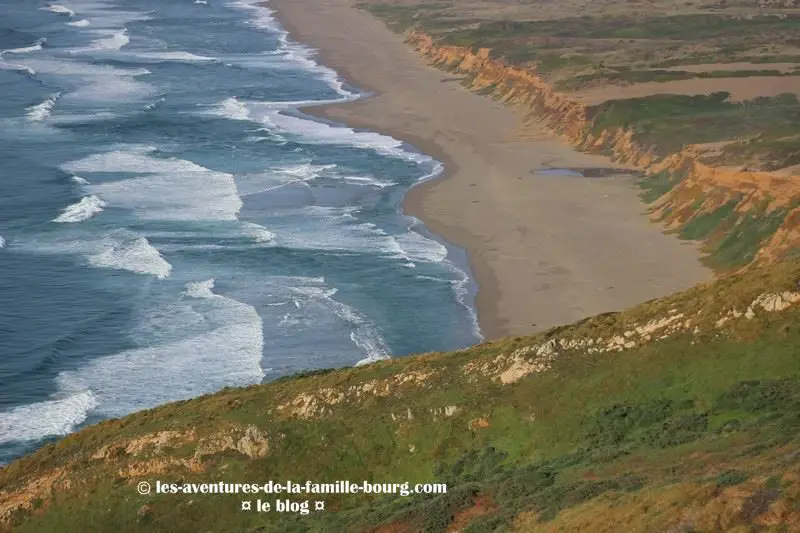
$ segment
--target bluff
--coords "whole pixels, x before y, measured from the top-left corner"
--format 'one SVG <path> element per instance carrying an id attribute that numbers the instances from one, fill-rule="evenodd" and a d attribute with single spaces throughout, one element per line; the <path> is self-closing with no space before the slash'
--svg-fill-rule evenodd
<path id="1" fill-rule="evenodd" d="M 724 16 L 707 11 L 728 9 L 728 3 L 715 3 L 682 16 L 653 14 L 654 5 L 672 13 L 674 2 L 629 2 L 630 17 L 605 14 L 609 3 L 568 0 L 517 4 L 482 0 L 460 3 L 396 1 L 365 5 L 386 20 L 435 65 L 462 75 L 466 86 L 515 106 L 580 149 L 607 154 L 644 172 L 640 185 L 654 217 L 685 238 L 705 240 L 709 262 L 725 273 L 718 280 L 617 313 L 604 314 L 527 337 L 510 338 L 451 353 L 430 353 L 353 368 L 306 373 L 243 389 L 232 389 L 98 423 L 50 444 L 0 470 L 0 530 L 36 532 L 136 531 L 349 532 L 403 533 L 425 532 L 671 531 L 800 532 L 800 258 L 795 257 L 798 241 L 797 98 L 789 93 L 736 101 L 730 93 L 665 94 L 587 102 L 566 89 L 583 84 L 697 77 L 695 71 L 666 69 L 750 52 L 734 37 L 760 48 L 777 34 L 794 38 L 800 23 L 792 17 Z M 271 495 L 154 493 L 156 484 L 265 483 L 270 482 L 439 483 L 448 486 L 443 494 L 379 494 Z M 468 18 L 500 11 L 496 4 L 529 10 L 530 20 L 475 20 Z M 324 501 L 326 511 L 275 512 L 277 502 Z M 648 64 L 634 68 L 613 59 L 629 59 L 642 48 Z M 243 511 L 242 501 L 272 503 L 271 512 Z M 798 59 L 784 50 L 780 56 L 747 56 L 751 62 Z M 767 69 L 746 72 L 746 76 L 779 78 Z M 742 10 L 754 2 L 730 2 L 730 9 Z M 556 11 L 561 18 L 554 23 L 543 14 Z M 561 79 L 551 73 L 560 69 L 572 72 Z"/>
<path id="2" fill-rule="evenodd" d="M 426 354 L 353 368 L 311 373 L 241 389 L 232 389 L 99 423 L 48 445 L 0 470 L 0 529 L 24 532 L 147 531 L 245 531 L 249 532 L 588 531 L 644 531 L 800 531 L 800 351 L 800 261 L 787 261 L 738 273 L 676 295 L 538 334 L 479 345 L 459 352 Z M 177 494 L 138 494 L 139 483 L 264 483 L 270 480 L 303 482 L 446 483 L 447 494 L 409 496 L 364 494 L 324 495 L 326 510 L 309 514 L 241 511 L 241 500 L 307 501 L 309 495 Z"/>
<path id="3" fill-rule="evenodd" d="M 647 176 L 640 181 L 644 199 L 651 203 L 652 216 L 685 238 L 705 241 L 710 265 L 721 271 L 744 266 L 752 262 L 766 263 L 788 257 L 800 244 L 800 180 L 793 166 L 771 171 L 726 164 L 726 158 L 713 143 L 682 146 L 677 150 L 659 143 L 660 139 L 644 134 L 633 113 L 625 114 L 625 107 L 670 105 L 677 108 L 692 106 L 692 97 L 699 104 L 724 104 L 729 93 L 690 97 L 670 95 L 606 102 L 595 106 L 575 101 L 546 81 L 535 69 L 510 65 L 501 58 L 492 57 L 492 49 L 446 45 L 419 31 L 409 31 L 407 38 L 408 43 L 438 68 L 464 76 L 463 84 L 476 92 L 493 97 L 526 113 L 531 121 L 545 124 L 554 133 L 581 150 L 609 155 L 616 161 L 638 167 Z"/>

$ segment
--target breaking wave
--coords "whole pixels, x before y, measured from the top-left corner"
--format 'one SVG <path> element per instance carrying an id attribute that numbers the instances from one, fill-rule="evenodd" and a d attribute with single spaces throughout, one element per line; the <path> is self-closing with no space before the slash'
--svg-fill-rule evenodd
<path id="1" fill-rule="evenodd" d="M 61 95 L 59 92 L 38 104 L 26 108 L 26 117 L 32 121 L 42 121 L 49 117 L 52 111 Z"/>
<path id="2" fill-rule="evenodd" d="M 83 198 L 77 203 L 69 206 L 63 211 L 64 212 L 52 221 L 62 223 L 74 223 L 86 220 L 103 211 L 103 208 L 108 204 L 94 194 Z"/>

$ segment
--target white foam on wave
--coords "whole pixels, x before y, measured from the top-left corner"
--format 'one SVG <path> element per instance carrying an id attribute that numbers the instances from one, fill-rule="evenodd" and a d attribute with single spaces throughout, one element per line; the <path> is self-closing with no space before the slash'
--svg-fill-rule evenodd
<path id="1" fill-rule="evenodd" d="M 107 51 L 117 51 L 130 43 L 130 38 L 125 28 L 119 29 L 100 29 L 91 31 L 99 37 L 92 41 L 88 47 L 70 49 L 69 52 L 74 53 L 100 52 Z"/>
<path id="2" fill-rule="evenodd" d="M 56 218 L 52 221 L 60 223 L 74 223 L 83 221 L 88 219 L 103 211 L 107 203 L 97 196 L 91 195 L 82 198 L 79 202 L 69 206 Z"/>
<path id="3" fill-rule="evenodd" d="M 263 226 L 249 222 L 241 222 L 244 234 L 258 243 L 269 243 L 275 241 L 276 235 Z"/>
<path id="4" fill-rule="evenodd" d="M 117 102 L 141 98 L 152 94 L 154 88 L 136 79 L 151 73 L 143 68 L 120 68 L 107 65 L 100 65 L 67 59 L 44 59 L 34 58 L 26 61 L 27 68 L 35 72 L 60 76 L 76 79 L 82 83 L 76 90 L 63 94 L 61 98 L 70 99 L 87 100 L 93 102 Z"/>
<path id="5" fill-rule="evenodd" d="M 394 241 L 397 247 L 397 254 L 410 262 L 442 263 L 447 258 L 448 252 L 446 247 L 435 240 L 428 238 L 410 228 L 406 233 L 400 233 L 394 236 Z"/>
<path id="6" fill-rule="evenodd" d="M 265 191 L 295 183 L 308 183 L 320 178 L 362 186 L 372 186 L 380 188 L 396 185 L 396 182 L 385 181 L 370 175 L 357 176 L 343 175 L 336 171 L 338 164 L 324 164 L 300 163 L 271 169 L 269 174 L 274 180 Z M 277 177 L 277 184 L 274 182 Z"/>
<path id="7" fill-rule="evenodd" d="M 264 2 L 260 0 L 239 0 L 229 4 L 229 5 L 250 11 L 252 15 L 251 24 L 258 28 L 279 35 L 280 49 L 276 51 L 282 57 L 285 62 L 291 62 L 305 70 L 314 73 L 340 95 L 342 100 L 350 100 L 356 98 L 357 94 L 345 89 L 343 81 L 335 71 L 317 63 L 314 59 L 315 51 L 309 47 L 290 41 L 288 32 L 280 26 L 273 15 L 274 11 L 264 6 Z"/>
<path id="8" fill-rule="evenodd" d="M 226 118 L 232 120 L 238 120 L 245 121 L 250 120 L 250 115 L 249 110 L 246 105 L 234 97 L 230 97 L 210 107 L 210 108 L 205 114 Z"/>
<path id="9" fill-rule="evenodd" d="M 42 46 L 46 41 L 45 37 L 36 41 L 33 45 L 12 49 L 0 50 L 0 70 L 6 70 L 23 72 L 32 77 L 36 75 L 36 71 L 28 65 L 24 65 L 9 63 L 4 60 L 4 55 L 9 54 L 24 54 L 42 50 Z"/>
<path id="10" fill-rule="evenodd" d="M 350 207 L 346 208 L 315 206 L 308 206 L 299 208 L 281 210 L 281 216 L 271 222 L 271 229 L 278 235 L 277 244 L 290 249 L 338 251 L 369 254 L 383 251 L 389 255 L 389 240 L 384 232 L 371 223 L 360 223 L 353 214 L 356 208 Z"/>
<path id="11" fill-rule="evenodd" d="M 94 394 L 89 390 L 69 394 L 64 397 L 15 407 L 7 411 L 0 413 L 0 444 L 23 441 L 33 441 L 48 437 L 65 435 L 75 430 L 79 424 L 85 421 L 90 410 L 97 406 L 97 400 Z"/>
<path id="12" fill-rule="evenodd" d="M 293 301 L 295 308 L 301 309 L 310 302 L 322 304 L 350 328 L 350 339 L 362 352 L 365 357 L 355 362 L 356 366 L 390 358 L 390 351 L 377 326 L 364 316 L 353 308 L 334 299 L 337 289 L 324 286 L 324 278 L 319 278 L 316 284 L 310 284 L 291 288 L 294 295 Z M 284 317 L 287 324 L 291 324 L 291 313 Z"/>
<path id="13" fill-rule="evenodd" d="M 56 380 L 63 390 L 92 389 L 97 400 L 96 412 L 103 416 L 120 416 L 167 402 L 194 397 L 230 386 L 242 386 L 260 382 L 265 376 L 260 364 L 263 348 L 262 320 L 252 306 L 216 293 L 214 279 L 187 284 L 183 297 L 169 305 L 147 310 L 140 318 L 140 335 L 148 340 L 148 345 L 96 359 L 75 370 L 61 372 Z"/>
<path id="14" fill-rule="evenodd" d="M 97 237 L 94 232 L 88 233 L 78 225 L 71 225 L 56 233 L 48 234 L 18 242 L 20 249 L 33 254 L 53 254 L 79 257 L 91 267 L 130 271 L 136 274 L 153 276 L 160 279 L 168 278 L 173 268 L 150 243 L 147 239 L 140 234 L 126 229 L 116 229 Z"/>
<path id="15" fill-rule="evenodd" d="M 88 185 L 89 181 L 79 176 L 72 176 L 70 179 L 72 182 L 78 185 Z"/>
<path id="16" fill-rule="evenodd" d="M 404 148 L 402 142 L 387 136 L 372 132 L 364 131 L 357 131 L 348 127 L 329 124 L 287 115 L 277 112 L 271 112 L 261 116 L 262 121 L 268 125 L 276 127 L 282 132 L 290 133 L 299 136 L 303 142 L 318 144 L 346 145 L 365 149 L 369 149 L 386 156 L 415 160 L 428 158 L 408 151 Z"/>
<path id="17" fill-rule="evenodd" d="M 61 95 L 61 93 L 56 93 L 38 104 L 26 108 L 26 117 L 31 121 L 42 121 L 48 118 Z"/>
<path id="18" fill-rule="evenodd" d="M 118 207 L 129 209 L 139 218 L 153 220 L 238 220 L 237 215 L 242 205 L 233 176 L 229 174 L 213 171 L 189 161 L 173 158 L 158 158 L 134 147 L 93 155 L 67 164 L 61 167 L 70 172 L 90 173 L 103 172 L 144 174 L 144 176 L 87 185 L 86 189 Z"/>
<path id="19" fill-rule="evenodd" d="M 149 111 L 154 109 L 160 104 L 167 100 L 163 97 L 162 97 L 157 100 L 148 104 L 143 108 L 147 111 Z"/>
<path id="20" fill-rule="evenodd" d="M 42 45 L 46 42 L 46 38 L 40 38 L 32 45 L 26 47 L 22 47 L 14 49 L 9 49 L 0 51 L 0 56 L 7 54 L 20 54 L 29 53 L 37 51 L 42 50 L 43 46 Z"/>
<path id="21" fill-rule="evenodd" d="M 263 193 L 278 189 L 293 184 L 306 184 L 320 177 L 334 175 L 333 170 L 338 166 L 334 164 L 324 165 L 317 165 L 310 163 L 300 163 L 271 169 L 267 172 L 242 176 L 237 177 L 237 185 L 240 196 L 244 197 Z"/>
<path id="22" fill-rule="evenodd" d="M 357 208 L 350 207 L 344 208 L 316 206 L 307 206 L 300 208 L 282 210 L 280 218 L 271 221 L 271 228 L 276 234 L 276 244 L 291 249 L 335 251 L 370 254 L 376 254 L 403 260 L 407 266 L 414 267 L 416 263 L 441 263 L 446 260 L 448 253 L 447 248 L 436 240 L 430 239 L 409 228 L 405 231 L 388 232 L 371 222 L 361 222 L 355 215 Z"/>
<path id="23" fill-rule="evenodd" d="M 482 334 L 478 318 L 477 311 L 474 305 L 470 305 L 467 301 L 469 295 L 468 284 L 472 281 L 469 275 L 463 270 L 453 267 L 453 270 L 457 272 L 460 276 L 459 278 L 451 281 L 451 285 L 459 303 L 468 313 L 470 317 L 472 326 L 472 331 L 479 343 L 486 339 Z"/>
<path id="24" fill-rule="evenodd" d="M 145 237 L 121 238 L 117 236 L 105 236 L 100 243 L 100 250 L 88 257 L 89 264 L 94 267 L 126 270 L 134 273 L 153 276 L 159 279 L 164 279 L 170 276 L 172 267 L 150 243 Z"/>
<path id="25" fill-rule="evenodd" d="M 151 62 L 155 63 L 164 62 L 201 63 L 213 63 L 220 60 L 213 57 L 197 55 L 189 52 L 181 51 L 172 51 L 170 52 L 137 52 L 130 56 L 138 62 Z"/>
<path id="26" fill-rule="evenodd" d="M 423 275 L 416 275 L 415 278 L 437 282 L 448 283 L 453 291 L 458 303 L 467 310 L 471 320 L 473 333 L 480 343 L 484 338 L 481 332 L 476 310 L 473 306 L 469 305 L 467 301 L 469 294 L 468 284 L 470 283 L 471 279 L 465 271 L 452 266 L 452 272 L 459 276 L 454 279 Z"/>
<path id="27" fill-rule="evenodd" d="M 69 8 L 65 6 L 57 4 L 52 4 L 45 7 L 40 8 L 41 10 L 64 15 L 71 17 L 75 16 L 75 12 Z"/>
<path id="28" fill-rule="evenodd" d="M 434 160 L 430 156 L 409 150 L 403 142 L 388 136 L 368 131 L 357 131 L 352 128 L 290 115 L 284 112 L 285 107 L 277 105 L 273 102 L 242 101 L 235 98 L 229 98 L 214 106 L 211 112 L 231 119 L 256 121 L 264 125 L 270 131 L 293 135 L 297 142 L 311 144 L 340 145 L 372 150 L 382 155 L 414 162 L 420 164 L 433 164 Z"/>
<path id="29" fill-rule="evenodd" d="M 6 70 L 22 72 L 26 74 L 31 77 L 36 76 L 36 71 L 30 67 L 26 65 L 20 65 L 16 64 L 8 63 L 4 61 L 0 60 L 0 70 Z M 0 59 L 2 56 L 0 54 Z"/>
<path id="30" fill-rule="evenodd" d="M 196 298 L 211 298 L 214 296 L 213 289 L 215 285 L 215 279 L 208 279 L 208 280 L 197 282 L 191 282 L 186 284 L 185 295 Z"/>
<path id="31" fill-rule="evenodd" d="M 4 237 L 0 236 L 0 249 L 5 248 L 6 244 L 6 241 Z"/>
<path id="32" fill-rule="evenodd" d="M 116 2 L 112 0 L 75 0 L 72 4 L 80 15 L 81 19 L 68 22 L 67 25 L 78 27 L 86 27 L 91 26 L 98 29 L 113 30 L 122 30 L 128 22 L 132 22 L 150 20 L 153 16 L 147 12 L 132 11 L 126 10 L 121 5 L 125 2 Z M 76 14 L 72 14 L 72 18 L 77 18 Z"/>
<path id="33" fill-rule="evenodd" d="M 296 106 L 319 102 L 266 102 L 244 101 L 233 96 L 209 107 L 201 114 L 223 117 L 231 120 L 250 121 L 265 125 L 260 131 L 267 132 L 277 139 L 286 140 L 285 134 L 295 135 L 297 142 L 312 144 L 325 144 L 349 146 L 372 150 L 380 154 L 421 164 L 438 164 L 429 156 L 408 150 L 403 142 L 387 136 L 367 131 L 357 131 L 351 128 L 288 115 L 281 112 Z M 363 176 L 341 176 L 341 178 L 352 183 L 373 185 L 384 187 L 395 184 L 371 177 Z M 441 168 L 436 168 L 432 174 L 422 179 L 441 173 Z"/>
<path id="34" fill-rule="evenodd" d="M 383 188 L 397 185 L 396 182 L 381 180 L 373 176 L 341 176 L 341 181 L 350 184 L 365 186 L 371 186 L 379 188 Z"/>

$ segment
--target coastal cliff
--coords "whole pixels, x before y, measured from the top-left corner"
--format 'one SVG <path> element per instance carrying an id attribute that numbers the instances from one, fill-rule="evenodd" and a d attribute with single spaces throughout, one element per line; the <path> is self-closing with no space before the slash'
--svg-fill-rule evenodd
<path id="1" fill-rule="evenodd" d="M 800 472 L 797 461 L 800 396 L 796 347 L 800 338 L 800 263 L 791 260 L 737 274 L 618 313 L 609 313 L 527 337 L 518 337 L 458 351 L 389 360 L 357 368 L 312 372 L 242 389 L 232 389 L 106 421 L 54 442 L 0 470 L 0 531 L 143 531 L 352 532 L 617 531 L 623 522 L 627 531 L 796 531 L 800 524 Z M 202 483 L 266 483 L 270 480 L 304 482 L 446 483 L 445 494 L 258 494 L 194 492 Z M 241 501 L 325 501 L 325 512 L 243 512 Z M 188 493 L 156 493 L 156 482 L 185 486 Z"/>
<path id="2" fill-rule="evenodd" d="M 590 105 L 573 100 L 568 94 L 558 91 L 533 69 L 514 66 L 492 56 L 490 48 L 473 49 L 437 43 L 434 38 L 422 32 L 410 31 L 407 42 L 438 68 L 464 76 L 463 84 L 470 89 L 515 107 L 572 145 L 584 151 L 609 155 L 614 161 L 640 169 L 646 176 L 640 180 L 644 198 L 651 204 L 652 216 L 685 238 L 704 241 L 710 265 L 720 270 L 744 266 L 752 262 L 765 263 L 786 258 L 800 243 L 800 180 L 796 166 L 774 171 L 752 170 L 746 166 L 725 166 L 723 161 L 710 162 L 719 151 L 718 146 L 699 144 L 686 146 L 675 152 L 659 152 L 659 144 L 642 142 L 634 126 L 604 125 L 608 104 Z"/>
<path id="3" fill-rule="evenodd" d="M 742 146 L 737 139 L 712 146 L 711 139 L 727 127 L 739 137 L 762 112 L 792 122 L 796 100 L 778 97 L 735 104 L 729 94 L 667 95 L 593 103 L 581 102 L 537 69 L 496 58 L 492 48 L 449 45 L 418 31 L 410 39 L 433 63 L 459 74 L 471 89 L 506 101 L 581 149 L 604 153 L 646 172 L 639 182 L 654 217 L 687 239 L 704 239 L 712 262 L 730 273 L 711 282 L 617 312 L 604 313 L 529 335 L 515 336 L 451 352 L 402 357 L 351 368 L 311 371 L 244 388 L 233 388 L 103 421 L 54 441 L 0 469 L 0 531 L 43 532 L 129 531 L 166 532 L 183 531 L 411 533 L 717 531 L 772 533 L 800 531 L 800 375 L 800 259 L 791 255 L 796 246 L 794 190 L 790 176 L 793 153 L 765 152 L 761 138 Z M 229 487 L 278 482 L 333 484 L 344 479 L 355 484 L 436 484 L 448 490 L 436 493 L 243 492 Z M 518 284 L 538 281 L 536 269 L 525 262 Z M 731 156 L 752 158 L 745 166 L 720 163 Z M 689 120 L 700 114 L 713 118 L 710 128 Z M 671 27 L 661 19 L 648 32 Z M 614 21 L 602 31 L 617 32 L 620 25 Z M 794 130 L 787 127 L 776 134 L 789 138 Z M 588 21 L 581 17 L 580 32 L 587 31 Z M 533 9 L 547 9 L 548 2 L 537 2 Z M 181 490 L 157 490 L 161 483 Z M 571 0 L 552 4 L 572 8 Z M 515 22 L 501 31 L 512 35 Z M 669 129 L 658 127 L 672 117 Z"/>

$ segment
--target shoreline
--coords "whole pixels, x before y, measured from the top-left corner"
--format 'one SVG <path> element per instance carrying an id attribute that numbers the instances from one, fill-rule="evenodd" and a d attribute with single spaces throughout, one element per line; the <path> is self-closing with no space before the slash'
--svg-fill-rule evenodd
<path id="1" fill-rule="evenodd" d="M 480 262 L 468 248 L 458 243 L 470 241 L 467 235 L 455 237 L 459 232 L 458 227 L 447 227 L 428 217 L 422 205 L 426 192 L 435 186 L 436 182 L 447 180 L 458 173 L 459 167 L 446 151 L 433 141 L 407 132 L 398 132 L 388 128 L 378 128 L 367 120 L 362 123 L 355 119 L 351 119 L 344 122 L 337 118 L 336 108 L 356 102 L 370 99 L 380 95 L 380 91 L 357 82 L 353 76 L 345 73 L 346 69 L 337 67 L 333 69 L 349 84 L 363 90 L 367 95 L 351 102 L 333 103 L 303 106 L 298 109 L 310 116 L 345 124 L 350 127 L 378 132 L 401 141 L 442 164 L 442 171 L 434 176 L 415 183 L 407 190 L 400 204 L 401 213 L 418 219 L 430 233 L 438 237 L 447 248 L 455 247 L 463 251 L 466 258 L 466 275 L 470 278 L 469 282 L 474 286 L 470 291 L 472 310 L 477 318 L 479 333 L 483 342 L 508 336 L 500 320 L 496 302 L 499 285 L 490 266 Z M 291 35 L 297 35 L 296 31 L 288 21 L 284 20 L 276 9 L 273 15 Z M 317 49 L 317 59 L 320 64 L 329 66 L 323 50 Z M 267 5 L 281 4 L 281 1 L 272 0 Z"/>
<path id="2" fill-rule="evenodd" d="M 545 132 L 523 127 L 523 114 L 447 80 L 449 75 L 426 64 L 406 43 L 371 15 L 352 6 L 348 0 L 273 0 L 264 3 L 293 40 L 317 49 L 317 62 L 335 70 L 343 81 L 370 94 L 366 97 L 349 102 L 302 107 L 302 113 L 393 137 L 436 159 L 445 167 L 440 175 L 410 187 L 402 203 L 403 212 L 420 220 L 429 231 L 466 252 L 476 287 L 475 306 L 481 332 L 486 340 L 532 333 L 596 314 L 624 309 L 637 303 L 683 290 L 713 277 L 709 269 L 701 265 L 698 247 L 663 233 L 661 227 L 650 221 L 629 176 L 587 177 L 537 175 L 535 171 L 550 168 L 605 168 L 618 166 L 605 157 L 580 153 Z M 346 36 L 336 28 L 350 28 Z"/>
<path id="3" fill-rule="evenodd" d="M 401 213 L 418 219 L 431 234 L 436 237 L 449 249 L 454 247 L 463 252 L 467 264 L 455 266 L 466 267 L 465 275 L 469 278 L 468 304 L 472 305 L 470 312 L 475 314 L 479 334 L 483 342 L 507 336 L 499 317 L 496 295 L 500 289 L 490 266 L 477 260 L 466 246 L 460 244 L 452 237 L 460 231 L 455 227 L 451 228 L 443 227 L 428 219 L 421 204 L 427 190 L 434 186 L 436 182 L 446 180 L 459 172 L 459 167 L 450 155 L 434 141 L 406 132 L 398 132 L 386 127 L 378 128 L 368 120 L 360 122 L 353 117 L 346 121 L 346 126 L 377 132 L 401 141 L 418 151 L 431 157 L 442 165 L 442 171 L 436 175 L 415 183 L 406 191 L 400 205 Z M 356 102 L 368 100 L 381 95 L 382 91 L 351 73 L 348 67 L 337 62 L 326 54 L 325 48 L 313 48 L 315 52 L 315 60 L 320 64 L 333 69 L 345 83 L 361 91 L 365 95 L 353 101 L 300 106 L 299 111 L 310 116 L 338 123 L 345 122 L 337 118 L 336 109 Z M 272 16 L 292 38 L 303 34 L 284 13 L 287 4 L 291 4 L 292 0 L 267 0 L 262 4 L 272 10 Z M 465 235 L 461 241 L 469 241 Z M 308 44 L 303 39 L 300 44 Z"/>

